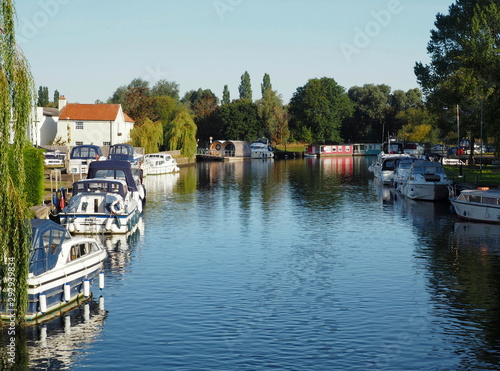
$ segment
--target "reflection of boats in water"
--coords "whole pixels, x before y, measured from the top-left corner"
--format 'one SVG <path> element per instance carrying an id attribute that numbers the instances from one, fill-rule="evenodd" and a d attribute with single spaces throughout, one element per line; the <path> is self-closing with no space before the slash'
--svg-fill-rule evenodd
<path id="1" fill-rule="evenodd" d="M 180 172 L 174 172 L 176 173 L 160 174 L 153 177 L 151 176 L 146 177 L 144 180 L 145 185 L 149 192 L 172 192 L 175 186 L 180 178 Z"/>
<path id="2" fill-rule="evenodd" d="M 132 259 L 133 252 L 144 232 L 144 225 L 142 216 L 132 231 L 126 234 L 114 235 L 106 234 L 102 234 L 97 237 L 108 253 L 108 258 L 104 263 L 104 270 L 106 273 L 117 274 L 123 274 L 127 265 L 129 265 Z"/>
<path id="3" fill-rule="evenodd" d="M 105 318 L 107 313 L 104 308 L 104 298 L 101 297 L 96 300 L 91 299 L 79 306 L 65 313 L 65 315 L 26 329 L 26 338 L 25 342 L 21 340 L 21 336 L 17 334 L 16 346 L 22 351 L 26 352 L 28 365 L 24 368 L 18 369 L 35 369 L 45 370 L 56 369 L 60 370 L 65 369 L 71 369 L 76 360 L 81 359 L 82 355 L 82 349 L 86 348 L 97 340 L 102 330 Z"/>
<path id="4" fill-rule="evenodd" d="M 473 247 L 479 249 L 481 253 L 491 253 L 500 254 L 500 225 L 496 224 L 464 221 L 456 221 L 454 224 L 452 238 L 456 245 L 460 247 Z"/>

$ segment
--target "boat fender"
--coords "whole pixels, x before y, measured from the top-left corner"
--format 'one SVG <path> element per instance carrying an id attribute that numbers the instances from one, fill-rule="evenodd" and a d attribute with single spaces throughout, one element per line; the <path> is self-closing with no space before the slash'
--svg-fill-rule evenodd
<path id="1" fill-rule="evenodd" d="M 124 210 L 124 203 L 122 199 L 116 199 L 111 203 L 110 208 L 113 214 L 122 214 Z"/>
<path id="2" fill-rule="evenodd" d="M 42 314 L 45 314 L 47 310 L 47 306 L 46 295 L 42 292 L 41 294 L 40 292 L 39 298 L 40 310 Z"/>
<path id="3" fill-rule="evenodd" d="M 98 278 L 99 285 L 99 289 L 101 289 L 101 291 L 104 287 L 104 272 L 100 272 L 99 275 L 99 280 Z"/>
<path id="4" fill-rule="evenodd" d="M 66 283 L 64 286 L 64 300 L 65 302 L 69 302 L 71 297 L 71 287 L 69 283 Z"/>
<path id="5" fill-rule="evenodd" d="M 74 223 L 69 223 L 68 225 L 68 229 L 70 233 L 74 233 L 75 232 L 75 228 Z"/>
<path id="6" fill-rule="evenodd" d="M 90 282 L 88 278 L 86 278 L 83 282 L 83 292 L 85 297 L 88 298 L 90 295 Z"/>
<path id="7" fill-rule="evenodd" d="M 113 222 L 113 218 L 108 218 L 105 225 L 105 229 L 108 231 L 111 230 L 112 222 Z"/>

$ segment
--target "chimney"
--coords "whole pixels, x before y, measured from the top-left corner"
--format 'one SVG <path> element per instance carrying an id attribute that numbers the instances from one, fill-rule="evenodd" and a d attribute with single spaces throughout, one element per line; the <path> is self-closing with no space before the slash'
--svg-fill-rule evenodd
<path id="1" fill-rule="evenodd" d="M 59 98 L 58 105 L 58 109 L 59 111 L 63 109 L 66 105 L 67 101 L 64 95 L 61 95 Z"/>

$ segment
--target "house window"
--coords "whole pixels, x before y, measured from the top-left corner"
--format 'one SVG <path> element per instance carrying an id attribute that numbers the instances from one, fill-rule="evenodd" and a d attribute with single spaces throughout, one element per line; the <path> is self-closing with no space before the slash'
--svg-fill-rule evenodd
<path id="1" fill-rule="evenodd" d="M 111 144 L 111 142 L 103 142 L 103 146 L 110 146 Z"/>
<path id="2" fill-rule="evenodd" d="M 76 146 L 81 145 L 83 145 L 83 142 L 79 141 L 76 141 L 75 144 Z"/>
<path id="3" fill-rule="evenodd" d="M 83 122 L 75 122 L 75 129 L 78 130 L 83 130 L 84 128 Z"/>

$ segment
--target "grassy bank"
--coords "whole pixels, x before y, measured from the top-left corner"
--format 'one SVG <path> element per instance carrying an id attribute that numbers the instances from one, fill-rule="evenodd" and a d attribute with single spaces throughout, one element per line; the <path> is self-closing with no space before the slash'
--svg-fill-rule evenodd
<path id="1" fill-rule="evenodd" d="M 491 188 L 500 188 L 500 167 L 496 167 L 491 165 L 482 165 L 482 169 L 480 165 L 465 165 L 461 166 L 444 166 L 447 176 L 453 179 L 455 183 L 467 183 L 476 186 L 487 186 Z"/>

